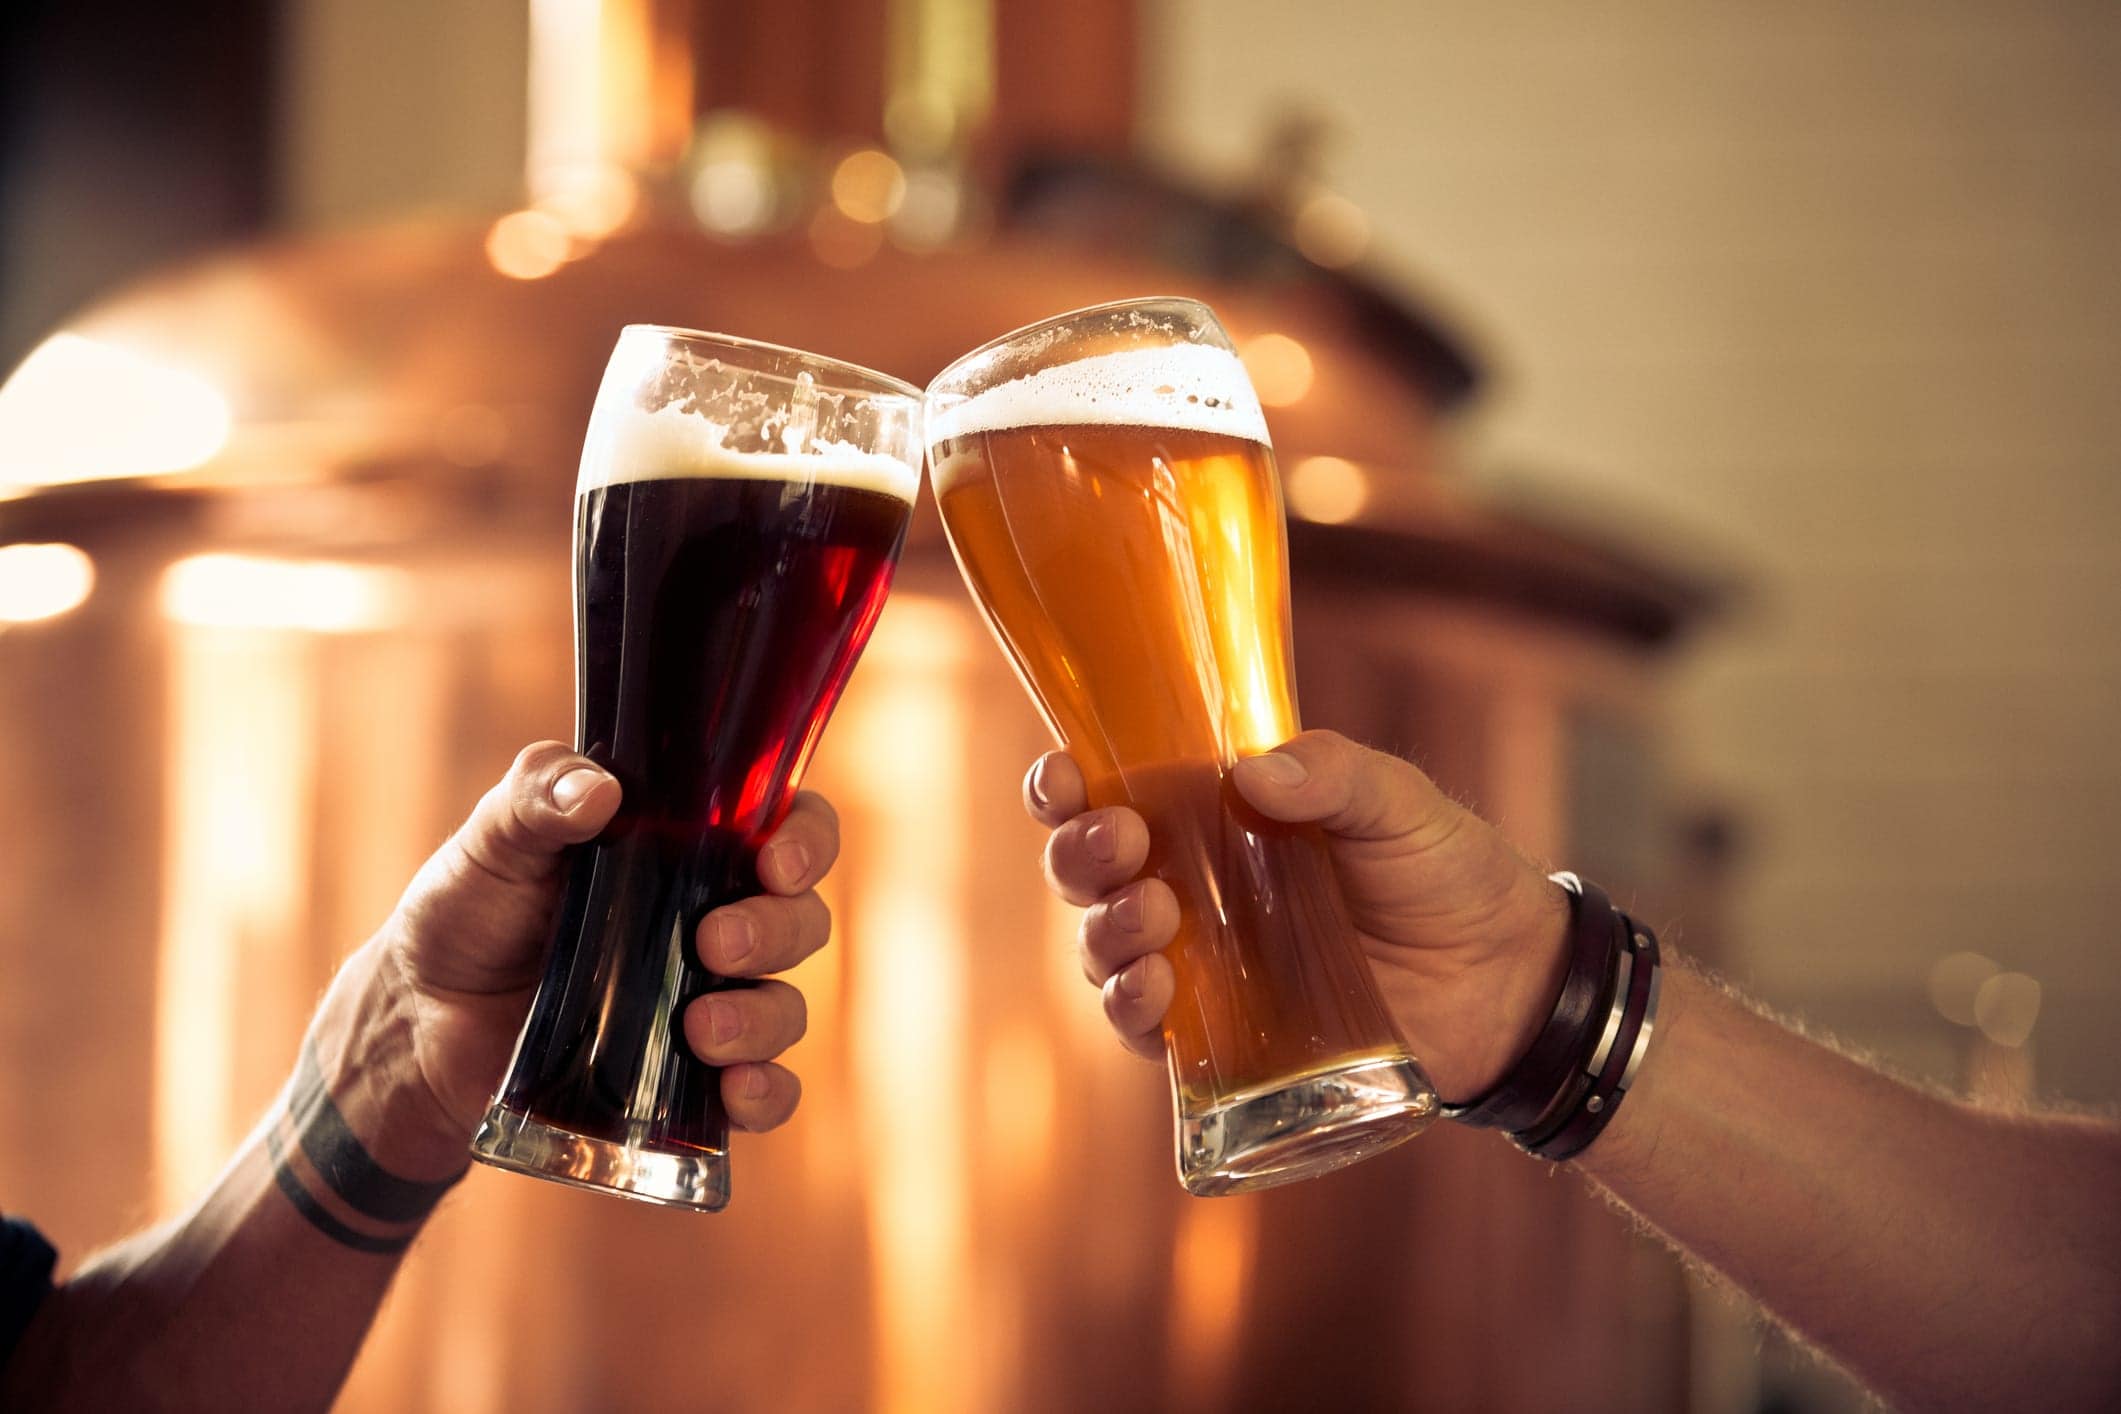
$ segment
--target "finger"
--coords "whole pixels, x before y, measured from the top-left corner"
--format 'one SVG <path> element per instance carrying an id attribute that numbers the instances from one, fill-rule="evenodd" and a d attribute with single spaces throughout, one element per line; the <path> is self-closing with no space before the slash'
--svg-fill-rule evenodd
<path id="1" fill-rule="evenodd" d="M 1157 952 L 1174 940 L 1180 919 L 1175 892 L 1160 879 L 1138 881 L 1092 906 L 1084 915 L 1079 936 L 1079 949 L 1085 974 L 1093 984 L 1101 986 L 1115 974 L 1143 956 Z"/>
<path id="2" fill-rule="evenodd" d="M 1066 753 L 1055 751 L 1041 756 L 1027 772 L 1023 785 L 1023 796 L 1026 809 L 1036 821 L 1050 829 L 1081 813 L 1087 806 L 1087 787 L 1079 767 Z"/>
<path id="3" fill-rule="evenodd" d="M 1244 798 L 1268 817 L 1287 822 L 1314 822 L 1347 839 L 1377 840 L 1415 836 L 1455 828 L 1460 810 L 1418 768 L 1399 758 L 1358 745 L 1337 733 L 1317 729 L 1299 735 L 1271 752 L 1238 762 L 1231 777 Z"/>
<path id="4" fill-rule="evenodd" d="M 801 1084 L 797 1076 L 785 1067 L 770 1062 L 738 1065 L 725 1068 L 721 1074 L 721 1089 L 726 1113 L 733 1124 L 746 1131 L 761 1132 L 778 1127 L 792 1115 L 800 1099 Z"/>
<path id="5" fill-rule="evenodd" d="M 1155 953 L 1139 959 L 1107 980 L 1103 988 L 1103 1001 L 1106 1017 L 1127 1049 L 1145 1058 L 1161 1060 L 1165 1054 L 1161 1030 L 1163 1017 L 1175 994 L 1175 973 L 1168 959 Z"/>
<path id="6" fill-rule="evenodd" d="M 618 781 L 595 763 L 558 742 L 546 741 L 527 746 L 518 756 L 504 779 L 486 793 L 453 839 L 465 856 L 486 872 L 507 883 L 539 883 L 553 875 L 564 848 L 591 839 L 608 824 L 618 807 L 621 793 Z"/>
<path id="7" fill-rule="evenodd" d="M 1056 829 L 1048 839 L 1043 858 L 1048 887 L 1069 903 L 1088 905 L 1137 876 L 1146 861 L 1149 841 L 1147 827 L 1138 814 L 1126 807 L 1110 807 L 1077 815 Z"/>
<path id="8" fill-rule="evenodd" d="M 782 981 L 766 981 L 750 986 L 713 992 L 692 1001 L 684 1012 L 683 1025 L 688 1044 L 699 1059 L 713 1066 L 772 1059 L 801 1038 L 807 1026 L 807 1008 L 800 990 Z"/>
<path id="9" fill-rule="evenodd" d="M 813 889 L 793 898 L 755 897 L 714 910 L 700 924 L 696 937 L 699 958 L 710 971 L 725 977 L 756 977 L 787 970 L 820 949 L 828 940 L 831 921 L 830 909 Z"/>
<path id="10" fill-rule="evenodd" d="M 824 797 L 812 791 L 800 792 L 786 817 L 762 848 L 757 869 L 761 885 L 773 894 L 797 895 L 811 888 L 827 874 L 839 853 L 839 829 L 836 811 Z"/>

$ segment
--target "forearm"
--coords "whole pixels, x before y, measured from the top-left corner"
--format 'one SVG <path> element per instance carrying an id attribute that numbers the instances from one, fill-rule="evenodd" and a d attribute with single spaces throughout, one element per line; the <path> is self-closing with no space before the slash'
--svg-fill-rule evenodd
<path id="1" fill-rule="evenodd" d="M 1626 1105 L 1577 1166 L 1678 1245 L 1722 1274 L 1889 1399 L 1911 1408 L 2019 1408 L 2035 1388 L 2047 1408 L 2104 1407 L 2121 1386 L 2113 1340 L 2121 1308 L 2121 1131 L 2092 1122 L 1989 1113 L 1920 1092 L 1775 1024 L 1681 963 L 1669 970 L 1654 1048 Z"/>
<path id="2" fill-rule="evenodd" d="M 328 1409 L 421 1218 L 405 1200 L 423 1190 L 360 1182 L 346 1142 L 350 1134 L 384 1169 L 407 1180 L 441 1180 L 462 1169 L 463 1150 L 423 1121 L 423 1093 L 413 1084 L 402 1005 L 378 970 L 378 948 L 358 953 L 334 984 L 305 1043 L 313 1057 L 205 1196 L 184 1216 L 93 1257 L 48 1297 L 0 1382 L 0 1407 L 100 1410 L 120 1407 Z"/>

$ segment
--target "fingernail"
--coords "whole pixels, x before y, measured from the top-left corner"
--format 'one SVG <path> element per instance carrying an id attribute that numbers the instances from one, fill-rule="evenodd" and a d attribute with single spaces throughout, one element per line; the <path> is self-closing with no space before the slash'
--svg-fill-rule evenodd
<path id="1" fill-rule="evenodd" d="M 715 1044 L 722 1044 L 735 1039 L 742 1029 L 741 1018 L 736 1007 L 727 1001 L 711 997 L 708 1002 L 710 1038 Z"/>
<path id="2" fill-rule="evenodd" d="M 810 866 L 811 856 L 808 848 L 794 841 L 785 841 L 775 845 L 768 851 L 773 870 L 785 884 L 791 885 L 805 877 Z"/>
<path id="3" fill-rule="evenodd" d="M 577 767 L 561 776 L 552 786 L 551 797 L 556 808 L 563 814 L 571 813 L 593 788 L 607 777 L 605 772 L 593 767 Z"/>
<path id="4" fill-rule="evenodd" d="M 1130 999 L 1139 999 L 1145 991 L 1145 959 L 1131 965 L 1120 974 L 1118 980 L 1119 990 Z"/>
<path id="5" fill-rule="evenodd" d="M 1101 862 L 1111 862 L 1116 859 L 1118 847 L 1117 832 L 1109 817 L 1102 817 L 1086 829 L 1085 844 L 1092 857 Z"/>
<path id="6" fill-rule="evenodd" d="M 756 951 L 758 939 L 756 926 L 747 918 L 739 914 L 718 920 L 717 927 L 720 934 L 720 953 L 724 967 L 734 967 L 742 964 Z"/>
<path id="7" fill-rule="evenodd" d="M 1119 928 L 1130 933 L 1140 931 L 1143 919 L 1143 906 L 1139 890 L 1124 895 L 1111 906 L 1110 917 Z"/>
<path id="8" fill-rule="evenodd" d="M 1047 761 L 1042 757 L 1034 766 L 1026 782 L 1027 793 L 1034 805 L 1041 809 L 1049 807 L 1052 801 L 1043 779 L 1047 769 Z"/>
<path id="9" fill-rule="evenodd" d="M 742 1085 L 742 1093 L 746 1099 L 759 1100 L 765 1098 L 768 1088 L 768 1080 L 763 1068 L 754 1067 L 748 1073 Z"/>
<path id="10" fill-rule="evenodd" d="M 1272 752 L 1251 758 L 1245 763 L 1253 773 L 1273 785 L 1292 788 L 1303 784 L 1308 778 L 1308 770 L 1300 760 L 1293 756 L 1278 752 Z"/>

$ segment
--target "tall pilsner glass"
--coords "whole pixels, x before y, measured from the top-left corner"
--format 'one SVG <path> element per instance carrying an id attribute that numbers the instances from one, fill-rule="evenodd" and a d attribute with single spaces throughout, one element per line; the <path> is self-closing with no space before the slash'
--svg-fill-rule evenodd
<path id="1" fill-rule="evenodd" d="M 1273 455 L 1259 403 L 1223 329 L 1205 305 L 1161 298 L 1100 306 L 1024 328 L 963 357 L 927 391 L 929 472 L 955 557 L 988 622 L 1053 731 L 1085 770 L 1093 805 L 1129 804 L 1147 820 L 1153 842 L 1148 869 L 1175 889 L 1183 920 L 1169 955 L 1179 983 L 1163 1029 L 1176 1105 L 1179 1179 L 1196 1195 L 1253 1190 L 1318 1174 L 1380 1152 L 1423 1129 L 1437 1107 L 1433 1089 L 1381 1004 L 1318 830 L 1273 824 L 1246 806 L 1227 780 L 1233 763 L 1296 735 L 1283 511 Z"/>
<path id="2" fill-rule="evenodd" d="M 779 347 L 674 329 L 636 325 L 623 330 L 602 382 L 587 435 L 575 504 L 576 746 L 616 774 L 625 795 L 614 822 L 572 856 L 552 954 L 504 1084 L 473 1143 L 476 1157 L 504 1168 L 656 1202 L 717 1211 L 729 1198 L 728 1129 L 716 1072 L 689 1054 L 679 1017 L 691 1000 L 723 984 L 699 966 L 694 932 L 707 910 L 757 892 L 756 850 L 778 824 L 884 602 L 917 488 L 921 446 L 919 390 L 864 369 Z"/>

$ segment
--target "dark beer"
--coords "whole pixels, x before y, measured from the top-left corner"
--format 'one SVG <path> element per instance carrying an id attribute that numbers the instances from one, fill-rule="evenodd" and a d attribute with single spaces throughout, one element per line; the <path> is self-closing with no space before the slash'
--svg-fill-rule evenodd
<path id="1" fill-rule="evenodd" d="M 793 349 L 662 325 L 623 329 L 605 371 L 585 440 L 575 506 L 574 583 L 577 747 L 615 774 L 624 791 L 617 815 L 597 839 L 570 852 L 551 955 L 507 1074 L 471 1145 L 474 1158 L 522 1173 L 660 1203 L 716 1211 L 730 1196 L 727 1125 L 717 1072 L 694 1059 L 682 1030 L 688 1004 L 724 984 L 700 965 L 696 931 L 708 911 L 758 892 L 757 852 L 777 827 L 883 605 L 918 483 L 920 406 L 916 390 L 884 375 Z"/>
<path id="2" fill-rule="evenodd" d="M 521 1045 L 524 1057 L 502 1095 L 502 1104 L 541 1124 L 619 1143 L 721 1150 L 728 1139 L 716 1072 L 692 1057 L 679 1023 L 687 1003 L 719 984 L 698 963 L 693 933 L 708 910 L 756 892 L 755 852 L 778 823 L 884 601 L 909 513 L 905 500 L 874 488 L 747 477 L 685 476 L 593 487 L 577 497 L 578 748 L 611 770 L 625 789 L 620 813 L 603 835 L 572 858 L 551 960 Z"/>

